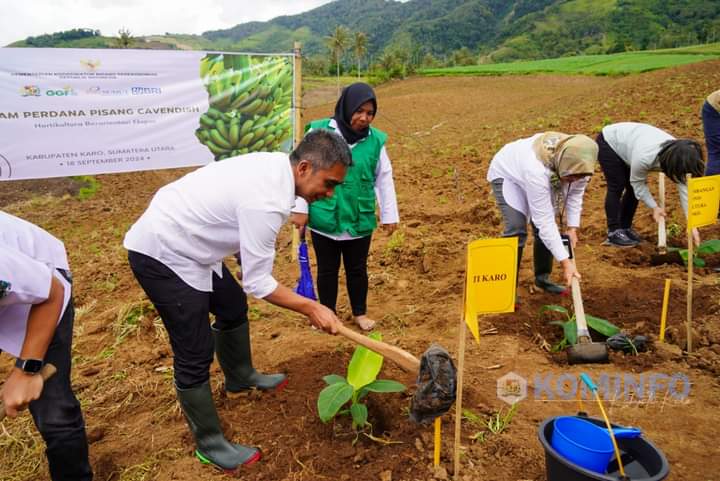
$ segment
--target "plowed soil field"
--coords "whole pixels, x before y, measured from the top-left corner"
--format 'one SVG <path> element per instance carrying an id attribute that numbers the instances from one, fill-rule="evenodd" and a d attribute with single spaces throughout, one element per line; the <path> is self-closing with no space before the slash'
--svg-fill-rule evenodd
<path id="1" fill-rule="evenodd" d="M 501 77 L 414 78 L 378 86 L 379 114 L 374 125 L 388 132 L 401 216 L 399 232 L 392 240 L 380 231 L 375 234 L 370 259 L 369 314 L 377 319 L 385 340 L 419 355 L 434 341 L 457 353 L 465 245 L 474 238 L 500 236 L 502 224 L 485 176 L 492 155 L 507 142 L 547 130 L 595 135 L 605 122 L 640 121 L 654 124 L 680 137 L 703 139 L 699 111 L 706 95 L 720 86 L 720 61 L 711 61 L 662 71 L 619 78 L 540 75 Z M 696 269 L 694 289 L 694 350 L 690 355 L 679 348 L 685 346 L 686 272 L 682 265 L 651 265 L 657 231 L 648 209 L 640 205 L 635 226 L 646 241 L 636 249 L 616 249 L 601 245 L 605 237 L 604 180 L 599 170 L 586 193 L 578 256 L 586 312 L 609 320 L 629 333 L 658 337 L 664 279 L 672 279 L 666 347 L 652 342 L 648 351 L 636 356 L 612 353 L 610 365 L 568 366 L 565 355 L 547 349 L 561 338 L 561 330 L 538 312 L 544 304 L 560 304 L 571 309 L 571 299 L 535 291 L 532 281 L 532 261 L 527 255 L 520 269 L 520 310 L 511 314 L 482 317 L 480 344 L 468 339 L 463 403 L 480 421 L 463 420 L 461 480 L 545 480 L 544 452 L 537 438 L 537 426 L 546 417 L 576 412 L 575 401 L 536 395 L 538 379 L 554 381 L 583 369 L 594 376 L 679 375 L 689 380 L 689 397 L 679 401 L 661 392 L 654 397 L 635 392 L 605 401 L 614 422 L 639 426 L 670 460 L 672 481 L 706 481 L 718 478 L 717 426 L 720 420 L 720 288 L 718 274 L 709 269 Z M 0 184 L 1 209 L 43 226 L 66 243 L 75 279 L 74 387 L 83 405 L 90 441 L 90 453 L 97 480 L 214 480 L 226 476 L 200 464 L 192 455 L 193 442 L 174 398 L 171 351 L 162 325 L 130 272 L 121 240 L 158 188 L 186 173 L 187 169 L 97 176 L 101 188 L 90 199 L 77 199 L 77 182 L 45 181 Z M 408 394 L 370 395 L 369 406 L 374 435 L 386 444 L 353 434 L 348 418 L 324 425 L 317 416 L 316 400 L 326 374 L 343 374 L 354 347 L 350 342 L 311 330 L 301 316 L 252 299 L 251 324 L 255 364 L 262 370 L 288 372 L 290 385 L 277 395 L 253 393 L 229 400 L 222 393 L 222 373 L 214 363 L 211 379 L 226 435 L 234 441 L 260 446 L 265 458 L 242 474 L 245 480 L 347 480 L 408 481 L 452 478 L 452 412 L 443 418 L 442 470 L 432 470 L 432 429 L 411 424 L 407 415 L 413 379 L 386 360 L 381 377 L 403 381 L 411 387 Z M 27 414 L 0 424 L 0 480 L 48 480 L 40 440 Z M 529 394 L 502 433 L 492 433 L 484 423 L 508 406 L 497 398 L 497 379 L 511 371 L 529 379 Z M 279 239 L 275 274 L 280 281 L 294 286 L 299 272 L 290 255 L 290 229 L 286 226 Z M 334 90 L 308 93 L 304 120 L 330 115 L 334 105 Z M 673 184 L 668 185 L 669 221 L 680 234 L 671 240 L 682 246 L 684 221 Z M 350 324 L 350 313 L 343 287 L 339 314 Z M 719 225 L 701 230 L 704 239 L 720 238 Z M 1 356 L 0 379 L 9 371 L 11 359 Z M 590 414 L 599 414 L 595 405 L 585 404 Z"/>

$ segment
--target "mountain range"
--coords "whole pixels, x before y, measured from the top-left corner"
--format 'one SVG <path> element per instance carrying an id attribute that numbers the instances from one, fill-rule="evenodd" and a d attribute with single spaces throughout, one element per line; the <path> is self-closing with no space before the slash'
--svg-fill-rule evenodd
<path id="1" fill-rule="evenodd" d="M 372 57 L 387 51 L 398 50 L 424 55 L 445 56 L 463 47 L 489 61 L 555 57 L 579 54 L 608 53 L 680 46 L 720 40 L 720 0 L 412 0 L 405 2 L 389 0 L 338 0 L 297 15 L 277 17 L 269 21 L 243 23 L 228 29 L 208 31 L 199 36 L 169 33 L 143 38 L 151 48 L 184 48 L 263 52 L 290 52 L 294 41 L 302 42 L 304 51 L 308 56 L 328 54 L 324 39 L 340 24 L 353 32 L 364 32 L 368 38 L 368 54 Z M 109 37 L 68 39 L 39 36 L 16 42 L 11 46 L 104 46 L 113 46 Z"/>

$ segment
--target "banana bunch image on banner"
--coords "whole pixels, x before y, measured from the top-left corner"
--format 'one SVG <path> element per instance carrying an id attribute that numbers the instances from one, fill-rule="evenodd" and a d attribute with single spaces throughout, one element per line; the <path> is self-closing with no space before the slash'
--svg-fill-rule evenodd
<path id="1" fill-rule="evenodd" d="M 252 152 L 267 151 L 290 151 L 292 144 L 291 112 L 293 89 L 293 75 L 292 56 L 254 56 L 243 54 L 208 54 L 201 60 L 200 75 L 209 95 L 209 110 L 200 116 L 200 126 L 195 132 L 198 140 L 212 152 L 216 161 Z"/>

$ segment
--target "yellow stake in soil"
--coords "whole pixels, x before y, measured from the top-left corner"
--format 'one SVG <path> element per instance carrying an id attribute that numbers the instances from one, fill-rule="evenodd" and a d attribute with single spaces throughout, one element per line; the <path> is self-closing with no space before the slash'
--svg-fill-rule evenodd
<path id="1" fill-rule="evenodd" d="M 440 462 L 441 440 L 441 417 L 436 417 L 434 423 L 434 467 L 438 467 Z"/>
<path id="2" fill-rule="evenodd" d="M 515 304 L 517 265 L 517 236 L 508 238 L 476 240 L 469 244 L 466 255 L 466 272 L 463 293 L 463 309 L 460 321 L 458 351 L 458 361 L 457 392 L 455 406 L 455 434 L 453 459 L 455 480 L 460 480 L 460 463 L 462 400 L 465 354 L 466 328 L 470 329 L 476 339 L 479 343 L 478 315 L 482 313 L 496 313 L 513 312 Z"/>
<path id="3" fill-rule="evenodd" d="M 659 338 L 660 342 L 664 342 L 667 314 L 669 299 L 669 295 L 671 283 L 671 279 L 666 279 L 665 282 L 662 308 L 660 328 Z"/>

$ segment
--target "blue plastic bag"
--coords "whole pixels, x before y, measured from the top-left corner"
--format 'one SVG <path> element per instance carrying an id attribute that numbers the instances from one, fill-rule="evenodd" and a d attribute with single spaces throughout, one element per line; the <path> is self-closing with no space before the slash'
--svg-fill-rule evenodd
<path id="1" fill-rule="evenodd" d="M 298 258 L 300 270 L 300 277 L 297 286 L 293 291 L 296 293 L 312 300 L 317 300 L 314 289 L 314 285 L 309 262 L 308 249 L 307 244 L 303 236 L 298 248 Z"/>

